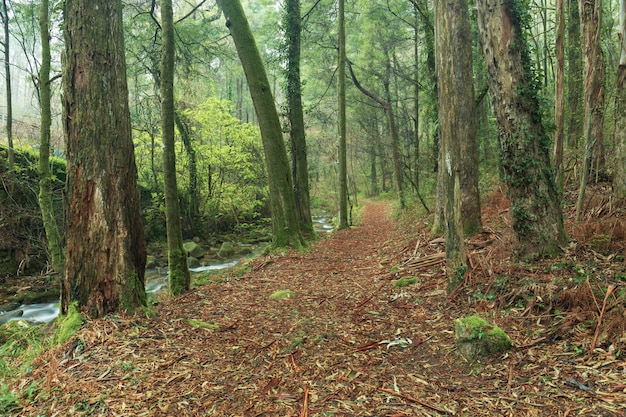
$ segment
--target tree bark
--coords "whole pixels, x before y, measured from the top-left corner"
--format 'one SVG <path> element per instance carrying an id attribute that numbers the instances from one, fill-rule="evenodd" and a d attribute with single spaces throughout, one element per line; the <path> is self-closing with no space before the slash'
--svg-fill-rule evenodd
<path id="1" fill-rule="evenodd" d="M 439 164 L 443 172 L 442 179 L 443 194 L 445 197 L 444 208 L 446 251 L 446 266 L 449 292 L 453 291 L 462 281 L 466 264 L 462 216 L 461 211 L 462 204 L 461 197 L 461 141 L 467 138 L 475 119 L 473 91 L 471 57 L 471 44 L 467 4 L 461 0 L 435 0 L 435 25 L 437 60 L 437 71 L 439 102 L 439 123 L 442 159 Z"/>
<path id="2" fill-rule="evenodd" d="M 66 0 L 64 4 L 64 18 L 65 60 L 63 70 L 64 113 L 67 160 L 67 190 L 69 202 L 66 235 L 66 265 L 61 294 L 61 312 L 66 315 L 70 302 L 75 302 L 93 318 L 121 310 L 132 311 L 146 303 L 144 281 L 146 250 L 142 226 L 136 170 L 128 104 L 121 1 L 97 2 L 90 0 Z"/>
<path id="3" fill-rule="evenodd" d="M 567 144 L 568 148 L 573 149 L 578 147 L 580 140 L 583 136 L 583 118 L 582 114 L 584 101 L 582 92 L 583 86 L 583 68 L 581 52 L 581 43 L 580 20 L 578 5 L 578 0 L 568 0 L 568 22 L 567 51 L 568 69 L 567 73 L 568 109 L 568 121 Z"/>
<path id="4" fill-rule="evenodd" d="M 556 33 L 555 52 L 557 61 L 555 79 L 555 121 L 556 127 L 554 141 L 554 161 L 556 184 L 560 194 L 562 194 L 563 186 L 563 154 L 564 140 L 565 92 L 564 88 L 565 68 L 564 42 L 565 34 L 564 0 L 556 0 Z"/>
<path id="5" fill-rule="evenodd" d="M 618 40 L 619 39 L 620 59 L 617 71 L 616 96 L 616 113 L 615 140 L 617 151 L 616 166 L 614 182 L 614 189 L 618 198 L 622 198 L 626 197 L 626 0 L 620 0 Z"/>
<path id="6" fill-rule="evenodd" d="M 520 257 L 527 260 L 557 255 L 566 241 L 563 220 L 549 155 L 550 149 L 550 140 L 544 128 L 538 99 L 539 91 L 538 81 L 532 72 L 531 58 L 522 28 L 526 27 L 525 12 L 516 0 L 477 0 L 477 20 L 483 53 L 487 67 L 489 90 L 499 128 L 500 151 L 505 179 L 512 204 L 511 210 L 513 225 L 519 244 L 517 251 Z"/>
<path id="7" fill-rule="evenodd" d="M 308 166 L 304 119 L 302 104 L 302 93 L 300 73 L 301 39 L 301 17 L 300 0 L 287 0 L 285 4 L 286 14 L 287 67 L 286 71 L 287 83 L 287 92 L 288 116 L 290 127 L 290 139 L 292 163 L 292 172 L 295 196 L 302 232 L 307 235 L 314 235 L 312 220 L 310 202 Z"/>
<path id="8" fill-rule="evenodd" d="M 576 207 L 576 220 L 581 221 L 586 188 L 590 175 L 595 174 L 596 178 L 604 171 L 603 131 L 604 115 L 604 84 L 605 74 L 603 52 L 601 46 L 602 0 L 581 0 L 579 4 L 582 30 L 585 86 L 584 91 L 585 96 L 584 105 L 584 138 L 585 148 L 583 156 L 583 166 L 578 197 Z"/>
<path id="9" fill-rule="evenodd" d="M 172 0 L 161 0 L 162 53 L 161 70 L 161 122 L 163 143 L 164 147 L 163 152 L 164 183 L 166 220 L 166 230 L 168 246 L 169 291 L 172 296 L 179 295 L 189 290 L 190 284 L 190 275 L 187 263 L 187 255 L 183 247 L 182 232 L 178 191 L 176 175 L 176 162 L 174 132 L 174 94 L 173 90 L 175 54 Z"/>
<path id="10" fill-rule="evenodd" d="M 227 20 L 226 24 L 233 39 L 247 79 L 258 120 L 261 133 L 269 181 L 270 203 L 272 214 L 273 236 L 273 246 L 301 248 L 304 242 L 299 226 L 290 168 L 282 133 L 282 129 L 265 69 L 256 44 L 243 9 L 239 0 L 218 0 Z"/>
<path id="11" fill-rule="evenodd" d="M 50 102 L 51 98 L 50 69 L 51 61 L 49 33 L 49 0 L 41 0 L 39 17 L 42 53 L 39 75 L 40 103 L 41 110 L 40 133 L 39 164 L 39 193 L 38 198 L 47 240 L 48 250 L 52 266 L 60 271 L 63 265 L 64 257 L 61 235 L 56 220 L 52 199 L 52 185 L 53 177 L 50 171 L 49 159 L 50 155 L 50 141 L 51 111 Z"/>

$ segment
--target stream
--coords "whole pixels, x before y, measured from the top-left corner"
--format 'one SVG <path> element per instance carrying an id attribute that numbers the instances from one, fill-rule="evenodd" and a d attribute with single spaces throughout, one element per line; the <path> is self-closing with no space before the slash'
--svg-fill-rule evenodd
<path id="1" fill-rule="evenodd" d="M 0 312 L 0 325 L 12 320 L 23 320 L 34 323 L 48 323 L 55 319 L 59 313 L 59 304 L 57 300 L 53 302 L 30 304 L 23 304 L 14 310 L 5 312 Z M 262 244 L 249 254 L 230 259 L 221 260 L 204 266 L 189 268 L 190 272 L 192 276 L 209 271 L 214 272 L 222 271 L 236 266 L 243 260 L 256 256 L 265 248 Z M 149 294 L 154 294 L 167 288 L 168 282 L 168 272 L 167 268 L 147 269 L 145 274 L 146 284 L 146 292 Z M 327 215 L 313 215 L 313 222 L 314 230 L 320 235 L 333 232 L 335 227 L 332 224 L 332 219 Z"/>

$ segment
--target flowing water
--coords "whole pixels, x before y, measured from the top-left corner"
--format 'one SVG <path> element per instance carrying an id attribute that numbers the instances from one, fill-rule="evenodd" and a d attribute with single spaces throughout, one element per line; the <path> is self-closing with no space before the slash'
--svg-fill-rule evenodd
<path id="1" fill-rule="evenodd" d="M 7 312 L 0 312 L 0 325 L 7 321 L 18 320 L 24 320 L 35 323 L 40 322 L 50 322 L 59 315 L 59 307 L 58 302 L 50 302 L 48 303 L 42 303 L 22 305 L 15 310 Z M 260 246 L 247 255 L 225 260 L 207 265 L 189 269 L 192 275 L 207 272 L 217 272 L 231 268 L 237 265 L 244 259 L 252 257 L 258 254 L 263 250 L 264 246 Z M 168 285 L 167 268 L 158 268 L 146 270 L 146 293 L 153 294 L 165 290 Z M 319 234 L 329 233 L 334 231 L 334 227 L 329 216 L 325 215 L 313 216 L 314 230 Z"/>

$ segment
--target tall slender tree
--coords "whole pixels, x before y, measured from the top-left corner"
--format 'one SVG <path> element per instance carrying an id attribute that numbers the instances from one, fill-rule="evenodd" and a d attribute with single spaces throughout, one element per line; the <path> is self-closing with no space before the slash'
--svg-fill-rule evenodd
<path id="1" fill-rule="evenodd" d="M 243 9 L 240 0 L 218 0 L 226 19 L 226 23 L 232 37 L 245 73 L 257 116 L 261 133 L 269 182 L 270 204 L 272 215 L 273 245 L 277 247 L 290 247 L 301 248 L 304 243 L 299 224 L 290 168 L 285 145 L 282 135 L 282 130 L 266 71 Z"/>
<path id="2" fill-rule="evenodd" d="M 69 304 L 74 301 L 93 318 L 121 310 L 131 311 L 146 304 L 144 281 L 146 250 L 141 220 L 137 175 L 131 131 L 126 74 L 124 40 L 122 30 L 122 0 L 99 2 L 88 0 L 66 0 L 63 7 L 64 17 L 65 62 L 63 67 L 64 127 L 66 136 L 68 213 L 66 236 L 66 268 L 61 290 L 61 311 L 66 314 Z"/>
<path id="3" fill-rule="evenodd" d="M 190 274 L 188 269 L 186 252 L 183 247 L 182 232 L 176 175 L 176 165 L 174 131 L 174 68 L 175 60 L 174 27 L 172 0 L 161 0 L 162 55 L 160 80 L 161 106 L 161 119 L 162 135 L 164 147 L 163 152 L 164 182 L 166 218 L 166 228 L 168 247 L 169 291 L 171 295 L 179 295 L 189 290 L 190 282 Z"/>
<path id="4" fill-rule="evenodd" d="M 345 79 L 346 53 L 345 16 L 345 0 L 338 0 L 338 55 L 337 78 L 338 106 L 338 142 L 339 182 L 339 222 L 338 229 L 344 229 L 349 227 L 348 214 L 347 158 L 346 129 L 346 102 Z"/>
<path id="5" fill-rule="evenodd" d="M 307 152 L 304 119 L 302 104 L 302 93 L 300 71 L 301 49 L 301 15 L 300 0 L 286 0 L 285 5 L 285 28 L 287 63 L 286 73 L 287 83 L 286 90 L 288 111 L 288 117 L 290 129 L 290 139 L 293 177 L 296 202 L 301 226 L 303 233 L 310 235 L 313 233 L 310 198 Z"/>
<path id="6" fill-rule="evenodd" d="M 1 43 L 3 47 L 4 57 L 5 82 L 6 102 L 6 130 L 8 145 L 8 170 L 11 176 L 14 169 L 15 160 L 13 138 L 13 115 L 11 74 L 10 53 L 10 45 L 9 12 L 7 2 L 7 0 L 2 0 L 2 10 L 0 11 L 0 15 L 3 25 L 3 39 Z"/>
<path id="7" fill-rule="evenodd" d="M 554 142 L 554 161 L 556 182 L 560 193 L 562 192 L 563 182 L 563 156 L 565 120 L 565 85 L 564 81 L 565 75 L 565 27 L 564 0 L 556 0 L 556 43 L 555 47 L 556 57 L 555 92 L 555 122 L 556 128 Z"/>
<path id="8" fill-rule="evenodd" d="M 519 256 L 524 259 L 555 256 L 566 241 L 562 214 L 550 159 L 550 139 L 543 125 L 543 116 L 539 103 L 539 81 L 534 75 L 525 33 L 528 27 L 527 5 L 521 0 L 476 0 L 477 19 L 482 49 L 487 67 L 489 90 L 498 124 L 502 166 L 512 205 L 511 210 L 513 225 L 519 244 L 517 250 Z"/>
<path id="9" fill-rule="evenodd" d="M 604 171 L 603 129 L 604 119 L 604 83 L 605 75 L 604 60 L 601 42 L 602 14 L 602 0 L 581 0 L 579 4 L 582 35 L 585 86 L 584 91 L 584 144 L 583 167 L 580 177 L 580 185 L 576 208 L 576 220 L 581 221 L 587 183 L 592 172 L 598 175 Z"/>
<path id="10" fill-rule="evenodd" d="M 51 64 L 49 22 L 49 0 L 41 0 L 39 15 L 41 46 L 41 63 L 39 73 L 39 92 L 41 113 L 40 130 L 39 165 L 39 193 L 38 198 L 47 240 L 49 254 L 53 267 L 60 269 L 63 263 L 63 251 L 62 240 L 54 212 L 52 200 L 52 184 L 53 178 L 51 174 L 49 162 L 50 152 L 51 104 L 50 68 Z"/>

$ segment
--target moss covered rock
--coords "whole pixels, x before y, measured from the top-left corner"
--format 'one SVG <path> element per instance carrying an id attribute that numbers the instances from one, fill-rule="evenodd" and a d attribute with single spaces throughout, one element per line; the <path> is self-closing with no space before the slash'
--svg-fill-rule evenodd
<path id="1" fill-rule="evenodd" d="M 460 353 L 469 361 L 473 362 L 482 357 L 486 357 L 509 350 L 512 346 L 512 341 L 501 328 L 492 324 L 479 316 L 474 315 L 455 320 L 455 340 Z"/>

